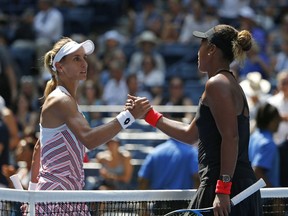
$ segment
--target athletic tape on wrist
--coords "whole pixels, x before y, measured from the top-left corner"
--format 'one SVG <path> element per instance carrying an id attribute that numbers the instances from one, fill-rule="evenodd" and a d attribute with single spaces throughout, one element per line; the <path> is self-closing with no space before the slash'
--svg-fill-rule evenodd
<path id="1" fill-rule="evenodd" d="M 117 119 L 121 125 L 123 129 L 125 129 L 131 125 L 135 122 L 135 119 L 131 113 L 127 110 L 125 111 L 123 111 L 116 116 Z"/>

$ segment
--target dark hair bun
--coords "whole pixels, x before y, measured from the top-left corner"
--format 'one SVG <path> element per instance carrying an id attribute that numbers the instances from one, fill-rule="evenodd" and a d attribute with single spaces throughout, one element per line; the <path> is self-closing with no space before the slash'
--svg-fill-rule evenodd
<path id="1" fill-rule="evenodd" d="M 252 45 L 252 36 L 249 31 L 245 30 L 243 30 L 238 33 L 237 42 L 243 50 L 244 51 L 249 51 L 251 49 Z"/>

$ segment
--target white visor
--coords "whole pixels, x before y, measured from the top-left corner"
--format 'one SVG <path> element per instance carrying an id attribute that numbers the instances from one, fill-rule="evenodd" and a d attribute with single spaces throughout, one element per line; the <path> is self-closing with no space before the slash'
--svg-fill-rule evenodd
<path id="1" fill-rule="evenodd" d="M 55 67 L 56 62 L 62 61 L 60 60 L 65 56 L 70 54 L 76 51 L 80 48 L 83 47 L 85 52 L 85 54 L 89 55 L 89 54 L 93 53 L 94 49 L 94 44 L 91 40 L 87 40 L 81 43 L 78 43 L 74 41 L 71 41 L 62 46 L 60 50 L 57 53 L 54 58 L 52 63 L 52 67 L 53 71 L 56 71 L 56 65 Z"/>

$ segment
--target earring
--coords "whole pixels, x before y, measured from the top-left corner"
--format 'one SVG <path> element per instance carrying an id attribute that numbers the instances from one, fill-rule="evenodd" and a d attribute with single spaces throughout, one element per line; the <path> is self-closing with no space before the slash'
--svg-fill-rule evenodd
<path id="1" fill-rule="evenodd" d="M 210 53 L 208 53 L 208 56 L 210 56 Z"/>

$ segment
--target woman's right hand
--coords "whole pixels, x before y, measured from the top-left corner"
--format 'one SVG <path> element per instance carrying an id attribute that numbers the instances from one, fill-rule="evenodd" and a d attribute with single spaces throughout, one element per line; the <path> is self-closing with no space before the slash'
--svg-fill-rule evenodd
<path id="1" fill-rule="evenodd" d="M 125 107 L 126 111 L 128 109 L 135 119 L 144 118 L 146 114 L 152 107 L 148 99 L 144 97 L 137 97 L 130 95 L 128 95 L 128 98 L 126 102 Z"/>

